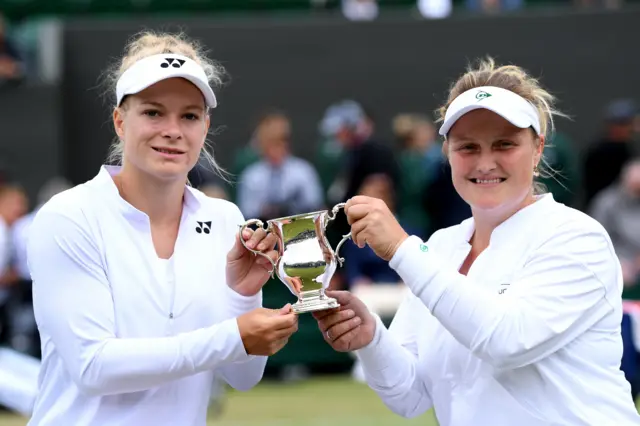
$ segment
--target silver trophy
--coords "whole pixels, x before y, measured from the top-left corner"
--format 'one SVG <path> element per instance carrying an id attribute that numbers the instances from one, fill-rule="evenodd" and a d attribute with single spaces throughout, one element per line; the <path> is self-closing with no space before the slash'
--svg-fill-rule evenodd
<path id="1" fill-rule="evenodd" d="M 240 240 L 247 249 L 255 254 L 265 257 L 272 263 L 273 268 L 270 272 L 273 278 L 275 273 L 278 277 L 299 300 L 291 306 L 296 314 L 340 307 L 336 300 L 325 295 L 325 291 L 328 287 L 339 263 L 341 266 L 345 259 L 338 256 L 340 248 L 345 241 L 351 237 L 351 233 L 344 235 L 334 251 L 329 244 L 325 234 L 327 225 L 335 218 L 339 210 L 344 207 L 346 203 L 339 203 L 330 212 L 327 210 L 301 214 L 268 220 L 266 228 L 260 219 L 250 219 L 240 226 Z M 266 231 L 274 234 L 277 238 L 278 259 L 274 263 L 268 256 L 261 252 L 247 247 L 242 234 L 247 227 L 253 225 L 260 227 Z"/>

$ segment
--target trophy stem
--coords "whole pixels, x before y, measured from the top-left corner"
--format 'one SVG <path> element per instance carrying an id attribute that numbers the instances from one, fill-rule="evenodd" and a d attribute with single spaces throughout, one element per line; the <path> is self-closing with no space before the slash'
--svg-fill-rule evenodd
<path id="1" fill-rule="evenodd" d="M 294 313 L 298 314 L 337 308 L 340 306 L 336 299 L 327 297 L 322 290 L 310 292 L 301 294 L 297 302 L 292 305 Z"/>

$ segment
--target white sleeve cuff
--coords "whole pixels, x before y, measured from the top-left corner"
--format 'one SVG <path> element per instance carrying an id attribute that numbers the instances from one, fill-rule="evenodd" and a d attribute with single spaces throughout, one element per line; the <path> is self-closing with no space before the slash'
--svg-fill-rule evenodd
<path id="1" fill-rule="evenodd" d="M 355 351 L 356 356 L 361 359 L 366 358 L 372 358 L 376 352 L 379 344 L 382 337 L 383 329 L 386 330 L 386 328 L 382 321 L 378 315 L 371 313 L 376 322 L 373 340 L 367 345 L 360 349 Z"/>
<path id="2" fill-rule="evenodd" d="M 402 243 L 390 261 L 389 266 L 395 270 L 413 294 L 420 298 L 427 307 L 432 312 L 440 298 L 446 290 L 448 283 L 448 279 L 435 279 L 438 274 L 443 263 L 436 254 L 432 252 L 431 248 L 419 238 L 415 236 L 411 236 Z"/>
<path id="3" fill-rule="evenodd" d="M 394 354 L 394 347 L 392 339 L 386 327 L 378 315 L 373 314 L 376 322 L 376 327 L 372 341 L 366 346 L 356 351 L 355 354 L 362 363 L 366 376 L 371 377 L 376 382 L 384 381 L 388 373 L 394 376 L 393 370 L 397 365 L 397 354 Z"/>
<path id="4" fill-rule="evenodd" d="M 242 354 L 239 358 L 235 358 L 234 363 L 242 363 L 250 361 L 256 358 L 256 356 L 247 354 L 241 339 L 239 328 L 238 329 L 237 317 L 256 309 L 262 307 L 262 290 L 253 296 L 245 296 L 238 293 L 229 287 L 227 287 L 229 296 L 228 299 L 228 311 L 231 318 L 228 321 L 232 324 L 234 335 L 238 337 L 236 343 L 241 348 Z"/>
<path id="5" fill-rule="evenodd" d="M 235 339 L 235 343 L 241 352 L 239 356 L 234 358 L 234 363 L 243 363 L 248 362 L 256 358 L 256 355 L 248 355 L 244 347 L 238 326 L 238 317 L 256 309 L 262 307 L 262 290 L 252 296 L 244 296 L 227 285 L 227 292 L 228 296 L 227 301 L 228 305 L 227 310 L 229 318 L 226 322 L 228 322 Z"/>
<path id="6" fill-rule="evenodd" d="M 361 361 L 367 383 L 375 390 L 386 389 L 392 388 L 397 390 L 399 386 L 405 382 L 406 375 L 411 371 L 411 356 L 394 338 L 390 333 L 377 315 L 375 315 L 376 321 L 376 329 L 373 340 L 366 346 L 359 350 L 355 351 L 355 355 Z"/>
<path id="7" fill-rule="evenodd" d="M 231 337 L 230 339 L 232 342 L 231 346 L 233 349 L 233 355 L 231 358 L 231 363 L 241 363 L 248 362 L 256 357 L 253 355 L 248 355 L 245 348 L 241 337 L 239 328 L 238 323 L 236 318 L 231 318 L 221 323 L 222 327 L 227 329 Z"/>
<path id="8" fill-rule="evenodd" d="M 236 317 L 253 310 L 262 307 L 262 291 L 260 291 L 256 294 L 251 296 L 245 296 L 238 293 L 234 290 L 229 287 L 227 287 L 229 295 L 229 311 L 233 317 Z"/>

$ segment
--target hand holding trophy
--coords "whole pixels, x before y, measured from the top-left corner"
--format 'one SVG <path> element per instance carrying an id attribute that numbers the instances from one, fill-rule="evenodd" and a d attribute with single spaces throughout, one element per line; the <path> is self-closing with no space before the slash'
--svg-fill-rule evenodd
<path id="1" fill-rule="evenodd" d="M 345 260 L 337 255 L 343 243 L 351 237 L 351 233 L 344 235 L 334 251 L 329 244 L 325 234 L 327 225 L 334 220 L 339 210 L 344 207 L 346 203 L 338 203 L 330 212 L 327 210 L 301 214 L 268 220 L 266 228 L 260 219 L 250 219 L 240 226 L 240 236 L 247 227 L 255 225 L 276 236 L 278 256 L 276 261 L 263 253 L 245 246 L 250 252 L 267 258 L 273 267 L 270 272 L 273 278 L 275 274 L 299 300 L 291 306 L 296 314 L 325 310 L 340 307 L 335 299 L 328 297 L 325 293 L 336 270 L 338 264 L 342 265 Z M 239 239 L 244 244 L 244 238 Z"/>

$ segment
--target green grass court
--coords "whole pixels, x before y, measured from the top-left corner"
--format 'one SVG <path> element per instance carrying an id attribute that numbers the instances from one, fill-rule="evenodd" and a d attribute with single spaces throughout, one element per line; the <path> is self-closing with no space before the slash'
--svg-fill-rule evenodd
<path id="1" fill-rule="evenodd" d="M 265 381 L 249 392 L 230 391 L 227 395 L 222 415 L 209 421 L 208 425 L 233 426 L 411 426 L 438 426 L 432 411 L 418 418 L 408 420 L 394 414 L 387 409 L 373 392 L 365 385 L 353 382 L 346 376 L 316 378 L 296 383 L 283 384 Z M 25 426 L 28 421 L 23 418 L 6 414 L 0 414 L 0 426 Z"/>
<path id="2" fill-rule="evenodd" d="M 338 377 L 316 378 L 296 383 L 288 383 L 284 384 L 265 381 L 249 392 L 238 392 L 232 391 L 227 394 L 224 410 L 221 416 L 210 420 L 209 425 L 232 426 L 400 426 L 408 425 L 438 426 L 431 412 L 419 418 L 408 420 L 394 414 L 387 409 L 373 392 L 365 385 L 353 382 L 346 376 Z M 25 426 L 27 422 L 24 418 L 8 415 L 0 415 L 0 426 Z"/>

